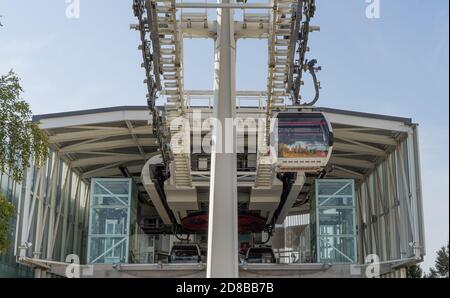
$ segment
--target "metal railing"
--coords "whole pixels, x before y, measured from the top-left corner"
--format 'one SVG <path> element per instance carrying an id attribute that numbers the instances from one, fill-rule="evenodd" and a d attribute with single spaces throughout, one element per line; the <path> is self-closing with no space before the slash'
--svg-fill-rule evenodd
<path id="1" fill-rule="evenodd" d="M 311 257 L 309 252 L 305 251 L 297 251 L 290 248 L 275 248 L 274 251 L 275 256 L 278 261 L 278 263 L 285 264 L 303 263 L 307 263 L 311 262 Z"/>
<path id="2" fill-rule="evenodd" d="M 238 91 L 236 94 L 236 108 L 256 108 L 259 110 L 265 110 L 267 102 L 267 92 L 259 91 Z M 184 106 L 188 109 L 194 107 L 202 107 L 212 109 L 214 106 L 214 91 L 202 90 L 191 90 L 189 91 L 185 90 L 184 95 Z M 161 93 L 162 96 L 160 100 L 159 104 L 163 104 L 166 95 L 163 90 Z M 285 100 L 285 104 L 287 107 L 287 100 Z"/>

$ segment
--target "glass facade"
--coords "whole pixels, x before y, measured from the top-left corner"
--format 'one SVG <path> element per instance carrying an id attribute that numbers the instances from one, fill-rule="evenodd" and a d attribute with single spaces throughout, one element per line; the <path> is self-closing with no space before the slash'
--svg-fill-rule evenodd
<path id="1" fill-rule="evenodd" d="M 0 255 L 0 278 L 11 277 L 9 278 L 26 277 L 33 277 L 33 269 L 20 265 L 16 263 L 16 259 L 14 251 L 15 238 L 15 234 L 17 223 L 17 219 L 14 215 L 9 221 L 8 229 L 9 233 L 8 237 L 10 242 L 9 245 L 9 249 L 4 253 Z M 13 203 L 17 210 L 18 208 L 19 202 L 22 191 L 22 184 L 16 182 L 7 174 L 0 172 L 0 192 L 4 194 L 9 201 Z"/>
<path id="2" fill-rule="evenodd" d="M 355 219 L 356 214 L 354 180 L 324 180 L 316 180 L 315 187 L 315 199 L 313 203 L 312 215 L 313 228 L 315 233 L 312 245 L 315 256 L 317 262 L 336 263 L 357 263 L 357 249 L 356 247 L 357 235 Z"/>
<path id="3" fill-rule="evenodd" d="M 130 256 L 129 252 L 132 248 L 130 247 L 131 239 L 136 233 L 136 201 L 137 193 L 131 179 L 92 179 L 91 184 L 91 198 L 89 224 L 88 249 L 88 263 L 130 263 Z"/>

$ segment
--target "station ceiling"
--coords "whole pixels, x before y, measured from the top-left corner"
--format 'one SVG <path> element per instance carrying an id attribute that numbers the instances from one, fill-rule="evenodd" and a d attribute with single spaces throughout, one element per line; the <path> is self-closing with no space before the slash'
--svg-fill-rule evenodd
<path id="1" fill-rule="evenodd" d="M 41 115 L 34 116 L 33 121 L 39 122 L 40 128 L 48 134 L 51 146 L 67 163 L 87 181 L 93 177 L 124 177 L 124 168 L 131 175 L 143 195 L 147 195 L 140 181 L 141 172 L 146 160 L 158 154 L 158 148 L 157 141 L 152 132 L 149 112 L 145 106 L 123 106 L 107 108 Z M 381 115 L 363 113 L 325 108 L 316 108 L 316 110 L 323 112 L 332 124 L 335 140 L 332 156 L 329 164 L 327 178 L 350 178 L 361 180 L 375 169 L 376 165 L 385 160 L 388 154 L 396 149 L 399 142 L 405 138 L 413 125 L 411 119 Z M 243 108 L 238 110 L 237 114 L 249 114 L 264 115 L 264 110 L 255 108 Z M 298 199 L 300 203 L 309 192 L 311 184 L 307 182 Z M 202 114 L 209 117 L 212 112 L 210 108 L 202 108 Z"/>

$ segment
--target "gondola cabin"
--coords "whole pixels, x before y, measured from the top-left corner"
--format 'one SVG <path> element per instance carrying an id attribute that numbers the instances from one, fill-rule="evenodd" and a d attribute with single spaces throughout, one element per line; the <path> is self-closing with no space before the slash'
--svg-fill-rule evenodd
<path id="1" fill-rule="evenodd" d="M 274 151 L 274 157 L 276 157 L 276 172 L 317 172 L 323 169 L 327 164 L 331 156 L 333 143 L 333 137 L 332 128 L 322 112 L 295 112 L 280 112 L 275 115 L 276 120 L 271 136 L 271 147 Z"/>

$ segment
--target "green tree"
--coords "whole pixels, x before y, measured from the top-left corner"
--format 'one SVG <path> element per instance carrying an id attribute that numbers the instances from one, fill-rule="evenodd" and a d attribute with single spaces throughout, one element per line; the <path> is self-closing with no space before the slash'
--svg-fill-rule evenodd
<path id="1" fill-rule="evenodd" d="M 425 275 L 426 278 L 439 278 L 439 276 L 437 272 L 434 268 L 430 268 L 430 270 L 429 274 Z"/>
<path id="2" fill-rule="evenodd" d="M 412 266 L 408 268 L 407 273 L 407 278 L 423 278 L 424 274 L 423 275 L 423 271 L 419 264 Z"/>
<path id="3" fill-rule="evenodd" d="M 31 121 L 32 115 L 29 104 L 20 98 L 23 91 L 18 77 L 12 70 L 6 75 L 0 76 L 0 139 L 1 143 L 0 150 L 0 172 L 8 172 L 14 181 L 21 181 L 27 167 L 29 167 L 32 160 L 39 166 L 43 163 L 48 156 L 48 139 L 45 133 L 40 130 L 37 123 Z M 9 244 L 8 239 L 9 219 L 14 215 L 15 211 L 14 205 L 9 202 L 4 195 L 0 193 L 0 254 L 7 250 Z"/>
<path id="4" fill-rule="evenodd" d="M 449 243 L 447 243 L 447 246 L 443 246 L 437 253 L 437 258 L 435 264 L 435 266 L 436 270 L 440 277 L 445 278 L 449 278 Z"/>
<path id="5" fill-rule="evenodd" d="M 430 278 L 449 278 L 449 243 L 448 241 L 447 246 L 440 247 L 442 248 L 437 252 L 436 262 L 435 260 L 435 268 L 430 268 L 430 273 L 425 277 Z"/>
<path id="6" fill-rule="evenodd" d="M 7 249 L 9 245 L 8 233 L 9 227 L 9 220 L 14 213 L 15 213 L 15 209 L 14 205 L 7 200 L 5 196 L 1 192 L 0 195 L 0 254 L 4 253 Z"/>
<path id="7" fill-rule="evenodd" d="M 2 145 L 0 148 L 0 172 L 4 172 L 8 170 L 15 181 L 22 181 L 26 168 L 30 166 L 31 160 L 34 158 L 35 163 L 39 166 L 44 162 L 48 155 L 48 137 L 39 128 L 37 123 L 31 121 L 32 114 L 28 103 L 21 99 L 21 95 L 23 91 L 19 79 L 15 73 L 11 70 L 7 75 L 0 76 L 0 140 Z"/>

